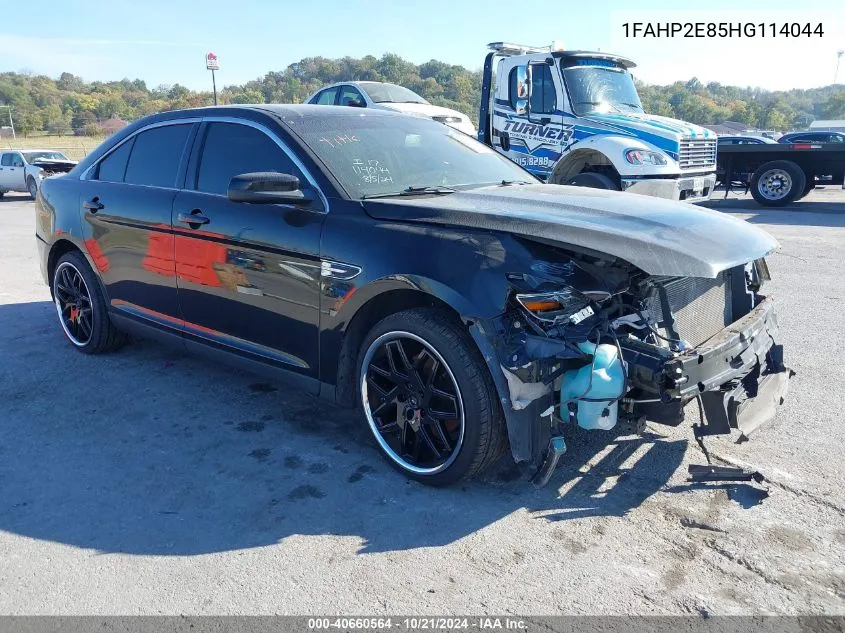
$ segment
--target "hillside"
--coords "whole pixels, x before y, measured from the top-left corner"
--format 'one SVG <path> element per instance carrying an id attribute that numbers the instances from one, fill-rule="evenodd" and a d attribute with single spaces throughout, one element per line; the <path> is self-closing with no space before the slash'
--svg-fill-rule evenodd
<path id="1" fill-rule="evenodd" d="M 212 92 L 196 92 L 179 85 L 148 88 L 143 79 L 89 82 L 66 72 L 57 79 L 25 73 L 0 72 L 0 105 L 11 105 L 16 131 L 23 135 L 35 133 L 102 135 L 101 122 L 115 116 L 130 121 L 151 113 L 177 108 L 195 107 L 212 104 Z M 225 86 L 218 95 L 221 103 L 273 103 L 300 102 L 322 85 L 343 80 L 371 80 L 395 82 L 411 88 L 433 103 L 457 109 L 477 120 L 480 97 L 481 72 L 433 60 L 417 66 L 393 54 L 386 54 L 380 57 L 330 59 L 318 57 L 304 59 L 280 71 L 269 72 L 262 78 L 239 85 Z M 638 85 L 646 111 L 701 124 L 716 123 L 726 120 L 739 121 L 755 127 L 782 130 L 805 128 L 812 120 L 824 118 L 845 118 L 845 86 L 841 85 L 805 90 L 771 92 L 759 89 L 725 86 L 715 83 L 703 84 L 695 78 L 667 86 Z M 0 111 L 0 125 L 8 124 L 7 111 Z"/>

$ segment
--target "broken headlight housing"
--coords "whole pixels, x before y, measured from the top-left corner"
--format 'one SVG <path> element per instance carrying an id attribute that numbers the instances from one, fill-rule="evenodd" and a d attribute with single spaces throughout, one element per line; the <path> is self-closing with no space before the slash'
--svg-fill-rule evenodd
<path id="1" fill-rule="evenodd" d="M 592 301 L 587 295 L 569 287 L 564 287 L 553 291 L 515 294 L 515 298 L 525 311 L 543 323 L 556 325 L 567 324 L 576 325 L 595 314 L 591 305 Z"/>

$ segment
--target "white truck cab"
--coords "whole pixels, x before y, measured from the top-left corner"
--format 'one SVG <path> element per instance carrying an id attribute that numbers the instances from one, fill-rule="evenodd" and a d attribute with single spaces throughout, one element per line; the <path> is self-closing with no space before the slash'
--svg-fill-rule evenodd
<path id="1" fill-rule="evenodd" d="M 556 45 L 540 48 L 499 42 L 490 44 L 484 68 L 478 138 L 548 182 L 619 190 L 690 202 L 705 201 L 712 192 L 716 179 L 717 135 L 702 127 L 670 118 L 645 114 L 629 69 L 635 66 L 633 62 L 620 56 L 597 52 L 560 50 Z"/>

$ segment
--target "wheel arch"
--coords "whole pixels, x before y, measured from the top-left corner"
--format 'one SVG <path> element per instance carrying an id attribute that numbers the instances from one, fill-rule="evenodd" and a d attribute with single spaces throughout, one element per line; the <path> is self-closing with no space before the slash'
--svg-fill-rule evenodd
<path id="1" fill-rule="evenodd" d="M 354 406 L 355 399 L 356 363 L 361 344 L 369 331 L 382 319 L 392 314 L 413 308 L 434 307 L 441 309 L 452 318 L 469 326 L 475 321 L 469 302 L 453 290 L 441 284 L 430 281 L 426 284 L 382 280 L 363 287 L 354 294 L 361 295 L 355 305 L 341 310 L 345 313 L 339 323 L 343 324 L 339 349 L 337 356 L 336 369 L 330 369 L 327 378 L 335 380 L 335 399 L 337 403 L 346 406 Z"/>
<path id="2" fill-rule="evenodd" d="M 571 178 L 582 172 L 587 165 L 609 168 L 619 177 L 618 170 L 611 160 L 602 152 L 593 148 L 580 148 L 569 152 L 560 158 L 553 168 L 549 181 L 552 184 L 563 184 Z"/>
<path id="3" fill-rule="evenodd" d="M 52 286 L 53 282 L 53 275 L 57 263 L 61 257 L 70 252 L 79 252 L 83 257 L 93 272 L 102 293 L 108 304 L 108 295 L 105 285 L 100 277 L 96 263 L 92 258 L 90 254 L 84 246 L 77 243 L 73 240 L 64 237 L 60 237 L 52 243 L 48 254 L 47 265 L 48 284 L 52 296 L 53 290 Z"/>
<path id="4" fill-rule="evenodd" d="M 661 148 L 634 136 L 626 136 L 614 134 L 597 134 L 576 142 L 570 146 L 553 167 L 549 181 L 553 184 L 563 184 L 568 179 L 580 173 L 587 164 L 600 167 L 597 171 L 613 172 L 615 179 L 637 176 L 656 176 L 677 177 L 679 173 L 678 165 L 674 158 Z M 625 153 L 629 148 L 662 153 L 667 159 L 667 164 L 662 166 L 629 164 L 624 157 Z"/>
<path id="5" fill-rule="evenodd" d="M 53 293 L 53 276 L 57 263 L 61 257 L 70 252 L 77 251 L 84 255 L 84 251 L 76 244 L 72 241 L 67 239 L 58 239 L 52 245 L 48 254 L 47 269 L 51 297 Z"/>

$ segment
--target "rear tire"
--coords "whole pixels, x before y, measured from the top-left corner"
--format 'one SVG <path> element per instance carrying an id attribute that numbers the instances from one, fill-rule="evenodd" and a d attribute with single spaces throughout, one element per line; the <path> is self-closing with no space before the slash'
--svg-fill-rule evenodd
<path id="1" fill-rule="evenodd" d="M 386 317 L 374 326 L 363 342 L 358 357 L 358 399 L 369 427 L 381 451 L 391 466 L 408 477 L 428 485 L 446 486 L 481 473 L 501 457 L 506 447 L 505 425 L 497 394 L 487 367 L 465 328 L 448 312 L 435 308 L 422 308 L 403 311 Z"/>
<path id="2" fill-rule="evenodd" d="M 752 176 L 750 189 L 752 195 L 757 202 L 764 206 L 775 207 L 784 206 L 794 201 L 804 192 L 807 185 L 807 180 L 803 171 L 792 161 L 779 160 L 765 163 L 756 170 Z"/>
<path id="3" fill-rule="evenodd" d="M 61 326 L 66 336 L 76 349 L 85 354 L 97 354 L 111 352 L 123 346 L 127 339 L 126 335 L 115 327 L 110 319 L 103 294 L 100 287 L 99 282 L 82 254 L 76 250 L 63 255 L 56 264 L 51 283 L 54 301 Z"/>
<path id="4" fill-rule="evenodd" d="M 565 184 L 573 186 L 577 186 L 609 190 L 620 190 L 620 188 L 614 180 L 608 176 L 604 174 L 596 172 L 582 172 L 569 179 Z"/>

